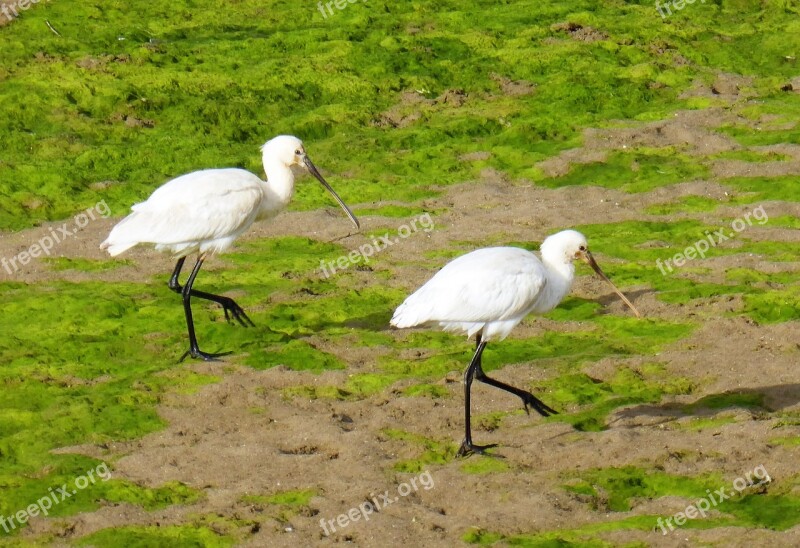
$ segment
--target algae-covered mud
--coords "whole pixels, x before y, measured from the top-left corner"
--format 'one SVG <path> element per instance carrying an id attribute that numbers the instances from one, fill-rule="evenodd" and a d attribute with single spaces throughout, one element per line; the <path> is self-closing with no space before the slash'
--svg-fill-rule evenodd
<path id="1" fill-rule="evenodd" d="M 800 117 L 800 6 L 788 0 L 680 2 L 351 2 L 0 1 L 0 546 L 295 546 L 299 545 L 800 546 Z M 121 216 L 169 178 L 207 167 L 240 167 L 263 175 L 258 146 L 283 132 L 299 136 L 328 180 L 363 223 L 357 234 L 318 183 L 300 177 L 289 211 L 251 230 L 226 254 L 207 259 L 196 288 L 236 298 L 257 326 L 230 325 L 214 303 L 193 303 L 198 336 L 208 352 L 236 351 L 220 362 L 177 361 L 187 346 L 181 299 L 166 287 L 173 259 L 141 247 L 112 260 L 97 247 Z M 491 456 L 455 457 L 463 432 L 463 369 L 474 349 L 465 339 L 432 329 L 392 330 L 387 325 L 396 306 L 451 258 L 480 247 L 510 244 L 535 250 L 546 236 L 567 227 L 582 231 L 603 268 L 643 315 L 634 319 L 605 283 L 581 265 L 572 293 L 551 314 L 523 321 L 506 341 L 486 347 L 484 369 L 501 381 L 530 390 L 560 413 L 547 418 L 525 414 L 518 399 L 484 385 L 474 385 L 472 414 L 475 437 L 498 443 Z"/>

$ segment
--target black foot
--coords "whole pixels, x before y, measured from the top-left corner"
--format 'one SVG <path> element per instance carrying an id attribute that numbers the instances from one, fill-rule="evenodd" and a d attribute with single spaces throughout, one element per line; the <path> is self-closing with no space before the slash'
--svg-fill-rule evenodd
<path id="1" fill-rule="evenodd" d="M 253 327 L 255 326 L 254 322 L 250 319 L 242 308 L 232 299 L 223 296 L 219 303 L 223 308 L 224 310 L 226 321 L 230 322 L 234 319 L 239 322 L 239 324 L 245 327 Z"/>
<path id="2" fill-rule="evenodd" d="M 548 406 L 530 393 L 525 393 L 525 395 L 520 395 L 523 402 L 526 413 L 530 414 L 529 408 L 532 408 L 542 416 L 545 417 L 552 415 L 558 414 L 558 412 Z"/>
<path id="3" fill-rule="evenodd" d="M 186 357 L 190 356 L 195 359 L 201 359 L 205 361 L 221 361 L 217 358 L 231 354 L 232 352 L 213 353 L 209 353 L 203 352 L 198 349 L 190 349 L 185 352 L 180 358 L 178 363 L 183 362 Z"/>
<path id="4" fill-rule="evenodd" d="M 457 457 L 464 457 L 468 456 L 472 454 L 478 454 L 486 456 L 500 457 L 499 456 L 486 453 L 486 449 L 497 447 L 497 444 L 484 445 L 482 446 L 478 445 L 474 445 L 472 442 L 465 439 L 462 443 L 457 453 Z"/>

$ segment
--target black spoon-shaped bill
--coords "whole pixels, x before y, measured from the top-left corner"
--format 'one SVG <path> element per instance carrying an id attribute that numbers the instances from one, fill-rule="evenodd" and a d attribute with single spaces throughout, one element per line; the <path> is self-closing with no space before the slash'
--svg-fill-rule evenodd
<path id="1" fill-rule="evenodd" d="M 303 160 L 306 168 L 332 195 L 354 224 L 358 230 L 361 225 L 350 209 L 327 182 L 323 177 L 307 155 L 303 155 Z"/>
<path id="2" fill-rule="evenodd" d="M 634 313 L 637 317 L 641 317 L 638 311 L 635 307 L 604 273 L 599 266 L 590 252 L 587 249 L 582 256 L 583 260 L 604 280 L 611 285 L 611 286 L 617 294 L 623 301 Z"/>

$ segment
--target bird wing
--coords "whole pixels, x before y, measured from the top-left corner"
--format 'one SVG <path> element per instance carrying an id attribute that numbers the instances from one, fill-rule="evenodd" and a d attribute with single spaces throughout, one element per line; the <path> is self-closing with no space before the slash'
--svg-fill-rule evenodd
<path id="1" fill-rule="evenodd" d="M 147 200 L 132 207 L 133 212 L 114 227 L 104 245 L 117 245 L 121 243 L 150 243 L 171 244 L 210 240 L 235 234 L 247 227 L 255 218 L 264 195 L 263 184 L 258 177 L 247 171 L 239 169 L 211 169 L 194 172 L 172 179 L 154 191 Z"/>
<path id="2" fill-rule="evenodd" d="M 479 322 L 498 321 L 515 318 L 528 312 L 541 294 L 546 284 L 546 270 L 537 257 L 532 253 L 520 248 L 501 247 L 480 249 L 457 258 L 446 265 L 430 280 L 404 301 L 395 312 L 391 324 L 400 327 L 408 327 L 436 321 L 445 322 Z"/>

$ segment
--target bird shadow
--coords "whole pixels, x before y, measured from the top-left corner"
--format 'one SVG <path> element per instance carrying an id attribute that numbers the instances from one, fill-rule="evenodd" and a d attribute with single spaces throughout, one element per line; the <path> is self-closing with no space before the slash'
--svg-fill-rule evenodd
<path id="1" fill-rule="evenodd" d="M 366 315 L 355 317 L 350 317 L 341 321 L 323 320 L 317 321 L 306 326 L 313 331 L 322 331 L 331 328 L 348 328 L 376 332 L 381 332 L 389 329 L 389 324 L 392 314 L 392 310 L 388 309 L 386 310 L 374 312 Z"/>
<path id="2" fill-rule="evenodd" d="M 612 290 L 610 293 L 596 298 L 596 302 L 600 303 L 605 308 L 614 303 L 620 302 L 620 298 Z M 624 293 L 629 300 L 635 304 L 637 299 L 642 296 L 655 293 L 654 290 L 645 288 Z M 624 305 L 623 303 L 623 307 L 626 308 Z"/>
<path id="3" fill-rule="evenodd" d="M 618 411 L 609 426 L 614 422 L 625 419 L 633 419 L 645 416 L 664 419 L 659 422 L 669 422 L 688 417 L 712 417 L 721 412 L 736 408 L 744 408 L 756 412 L 775 412 L 796 406 L 800 401 L 800 384 L 785 384 L 732 390 L 704 396 L 690 403 L 641 404 Z"/>
<path id="4" fill-rule="evenodd" d="M 387 330 L 390 324 L 389 324 L 393 311 L 389 309 L 377 312 L 376 312 L 363 316 L 354 318 L 350 318 L 340 323 L 342 326 L 378 332 Z"/>

